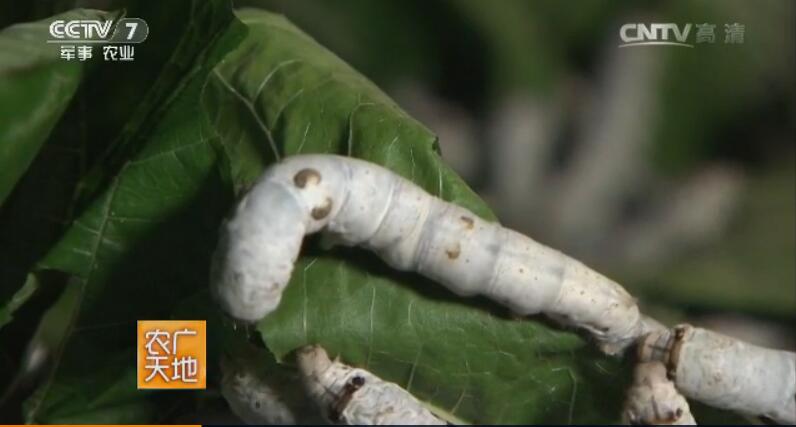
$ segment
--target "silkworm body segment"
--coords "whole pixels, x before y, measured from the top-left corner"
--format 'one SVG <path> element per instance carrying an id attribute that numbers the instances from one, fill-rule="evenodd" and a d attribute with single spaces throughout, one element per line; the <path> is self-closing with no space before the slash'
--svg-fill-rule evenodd
<path id="1" fill-rule="evenodd" d="M 568 325 L 587 329 L 607 353 L 619 353 L 643 333 L 642 319 L 634 300 L 622 287 L 578 262 L 521 234 L 481 219 L 468 210 L 432 196 L 411 182 L 382 167 L 361 160 L 331 155 L 302 155 L 288 158 L 268 170 L 238 205 L 234 215 L 223 227 L 213 266 L 212 282 L 225 310 L 235 317 L 250 321 L 258 320 L 275 309 L 288 282 L 304 236 L 321 230 L 333 234 L 342 244 L 363 246 L 375 252 L 393 268 L 418 272 L 444 285 L 458 296 L 481 294 L 507 306 L 520 315 L 544 313 Z"/>
<path id="2" fill-rule="evenodd" d="M 234 414 L 248 424 L 275 424 L 280 425 L 295 424 L 296 420 L 289 407 L 284 403 L 276 392 L 258 376 L 254 368 L 225 360 L 222 364 L 222 371 L 221 392 Z"/>
<path id="3" fill-rule="evenodd" d="M 796 424 L 796 353 L 763 348 L 707 330 L 686 325 L 679 325 L 671 331 L 667 330 L 651 333 L 640 346 L 640 359 L 645 360 L 657 360 L 665 364 L 670 378 L 684 395 L 719 408 L 730 409 L 753 416 L 763 417 L 782 424 Z"/>
<path id="4" fill-rule="evenodd" d="M 442 425 L 447 424 L 435 416 L 420 402 L 396 384 L 384 381 L 365 370 L 350 367 L 337 361 L 330 360 L 326 352 L 318 346 L 310 346 L 300 350 L 297 355 L 300 371 L 309 395 L 332 422 L 354 425 Z"/>

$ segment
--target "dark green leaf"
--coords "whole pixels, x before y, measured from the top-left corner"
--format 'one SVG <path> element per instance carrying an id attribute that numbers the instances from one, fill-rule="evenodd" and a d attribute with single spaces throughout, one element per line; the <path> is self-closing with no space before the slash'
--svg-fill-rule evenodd
<path id="1" fill-rule="evenodd" d="M 106 19 L 109 13 L 91 10 L 75 10 L 38 22 L 14 25 L 0 32 L 0 172 L 0 206 L 31 163 L 75 93 L 83 75 L 83 62 L 61 60 L 59 52 L 59 45 L 46 43 L 49 38 L 49 25 L 55 19 Z"/>
<path id="2" fill-rule="evenodd" d="M 194 53 L 176 52 L 170 57 L 194 60 L 166 97 L 149 98 L 158 113 L 134 118 L 125 131 L 134 137 L 121 139 L 120 153 L 127 153 L 118 169 L 93 173 L 86 178 L 99 194 L 90 199 L 63 236 L 37 267 L 58 270 L 74 276 L 80 289 L 77 305 L 72 315 L 62 320 L 69 324 L 63 345 L 55 350 L 50 375 L 27 404 L 26 421 L 39 423 L 70 422 L 133 423 L 161 422 L 175 415 L 170 408 L 193 397 L 192 393 L 155 393 L 138 391 L 135 385 L 135 321 L 141 319 L 168 318 L 179 301 L 206 286 L 207 265 L 218 223 L 231 200 L 231 193 L 222 184 L 216 164 L 217 153 L 210 142 L 214 137 L 198 101 L 207 74 L 217 61 L 236 44 L 244 28 L 234 21 L 228 3 L 220 1 L 183 3 L 196 13 L 185 24 L 184 40 L 177 47 Z M 173 79 L 175 70 L 188 64 L 167 63 L 162 78 Z M 197 38 L 196 25 L 205 25 Z"/>
<path id="3" fill-rule="evenodd" d="M 35 293 L 39 286 L 38 282 L 35 275 L 29 274 L 22 288 L 20 288 L 4 306 L 0 308 L 0 328 L 1 328 L 13 320 L 13 313 L 31 297 Z"/>

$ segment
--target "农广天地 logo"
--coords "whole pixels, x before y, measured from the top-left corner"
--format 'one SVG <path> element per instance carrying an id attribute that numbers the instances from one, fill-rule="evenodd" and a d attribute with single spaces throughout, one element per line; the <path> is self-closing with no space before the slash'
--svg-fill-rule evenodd
<path id="1" fill-rule="evenodd" d="M 163 320 L 138 321 L 137 332 L 137 383 L 139 389 L 202 389 L 206 388 L 207 364 L 206 335 L 206 321 Z"/>

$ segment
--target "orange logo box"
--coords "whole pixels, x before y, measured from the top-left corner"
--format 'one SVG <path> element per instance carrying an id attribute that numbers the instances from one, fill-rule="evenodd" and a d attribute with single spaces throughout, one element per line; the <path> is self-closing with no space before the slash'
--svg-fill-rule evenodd
<path id="1" fill-rule="evenodd" d="M 207 354 L 206 349 L 206 321 L 173 321 L 138 321 L 137 332 L 137 379 L 138 389 L 206 389 Z"/>

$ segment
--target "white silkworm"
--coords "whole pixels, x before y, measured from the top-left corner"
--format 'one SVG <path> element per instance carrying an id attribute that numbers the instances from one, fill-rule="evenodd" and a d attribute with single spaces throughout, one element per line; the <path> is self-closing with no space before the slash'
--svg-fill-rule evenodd
<path id="1" fill-rule="evenodd" d="M 409 181 L 382 167 L 361 160 L 331 155 L 304 155 L 291 157 L 268 169 L 239 204 L 232 219 L 224 225 L 213 261 L 211 282 L 224 309 L 237 318 L 256 322 L 275 309 L 288 282 L 305 235 L 323 230 L 345 245 L 360 245 L 373 251 L 395 269 L 418 272 L 442 284 L 459 296 L 484 295 L 523 315 L 543 313 L 563 323 L 588 330 L 607 354 L 618 354 L 646 335 L 639 348 L 642 361 L 662 361 L 677 389 L 685 395 L 718 407 L 789 423 L 796 423 L 796 354 L 764 349 L 700 329 L 683 326 L 671 332 L 654 320 L 641 315 L 634 299 L 620 286 L 573 259 L 513 231 L 480 219 L 468 210 L 436 198 Z M 355 377 L 338 380 L 345 370 L 332 363 L 329 372 L 340 372 L 317 383 L 334 386 L 337 405 L 354 421 L 387 414 L 372 408 L 410 397 L 395 385 L 373 391 L 372 406 L 341 405 L 339 396 L 354 395 L 361 386 Z M 681 406 L 666 387 L 661 389 L 676 409 Z M 355 407 L 349 415 L 342 409 Z M 346 386 L 352 392 L 340 394 Z M 638 418 L 649 414 L 637 411 Z"/>
<path id="2" fill-rule="evenodd" d="M 246 423 L 255 425 L 270 424 L 283 425 L 296 423 L 295 417 L 288 406 L 284 403 L 276 392 L 258 376 L 257 371 L 254 367 L 232 362 L 225 360 L 222 364 L 222 373 L 221 392 L 233 413 Z"/>
<path id="3" fill-rule="evenodd" d="M 636 366 L 634 374 L 634 381 L 628 393 L 623 414 L 623 422 L 635 425 L 692 425 L 696 424 L 687 402 L 683 396 L 679 394 L 671 380 L 667 378 L 665 366 L 658 361 L 640 363 Z"/>
<path id="4" fill-rule="evenodd" d="M 322 230 L 332 233 L 344 244 L 368 247 L 395 269 L 418 272 L 444 285 L 461 297 L 481 294 L 507 306 L 520 315 L 543 313 L 563 323 L 588 330 L 608 354 L 619 353 L 646 331 L 636 302 L 621 286 L 572 259 L 521 234 L 481 219 L 468 210 L 430 195 L 411 182 L 382 167 L 361 160 L 331 155 L 302 155 L 288 158 L 270 168 L 241 201 L 232 219 L 224 225 L 214 261 L 211 281 L 225 311 L 240 319 L 256 321 L 275 309 L 288 282 L 304 236 Z"/>
<path id="5" fill-rule="evenodd" d="M 447 424 L 435 416 L 420 402 L 398 385 L 383 380 L 365 370 L 351 367 L 337 361 L 330 360 L 325 350 L 318 346 L 308 346 L 298 351 L 297 356 L 300 371 L 308 393 L 328 419 L 332 422 L 354 425 L 442 425 Z"/>
<path id="6" fill-rule="evenodd" d="M 762 417 L 784 424 L 796 424 L 796 353 L 767 349 L 710 331 L 688 325 L 679 325 L 671 331 L 652 332 L 641 344 L 639 350 L 641 361 L 658 360 L 665 364 L 670 378 L 685 396 L 699 400 L 715 407 L 732 410 L 750 415 Z"/>

